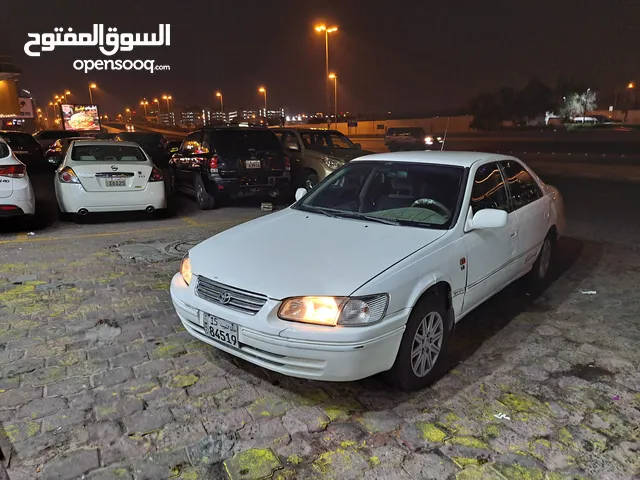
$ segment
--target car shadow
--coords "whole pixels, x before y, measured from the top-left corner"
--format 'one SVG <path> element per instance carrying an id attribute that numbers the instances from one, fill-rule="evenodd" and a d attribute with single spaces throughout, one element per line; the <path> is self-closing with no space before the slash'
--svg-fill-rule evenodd
<path id="1" fill-rule="evenodd" d="M 454 381 L 449 381 L 451 369 L 467 360 L 488 341 L 503 331 L 515 318 L 524 313 L 542 314 L 552 311 L 564 302 L 567 298 L 590 273 L 602 258 L 602 245 L 594 242 L 586 242 L 572 238 L 561 238 L 557 247 L 555 261 L 551 268 L 547 287 L 539 293 L 530 292 L 524 279 L 514 283 L 477 308 L 457 324 L 452 347 L 445 361 L 442 376 L 432 385 L 420 391 L 412 392 L 399 391 L 388 383 L 382 374 L 355 382 L 322 382 L 292 378 L 265 369 L 218 351 L 213 355 L 219 355 L 254 376 L 254 383 L 265 381 L 276 387 L 283 388 L 294 394 L 304 395 L 306 391 L 322 390 L 334 401 L 348 404 L 353 398 L 372 411 L 394 408 L 404 402 L 418 398 L 435 397 L 439 382 L 444 381 L 449 396 L 467 387 L 483 375 L 490 375 L 500 363 L 500 358 L 485 365 L 472 365 L 473 375 L 466 377 L 456 377 Z M 524 328 L 532 331 L 538 326 L 544 323 L 545 319 L 541 318 L 528 319 Z M 517 344 L 510 347 L 516 349 Z"/>

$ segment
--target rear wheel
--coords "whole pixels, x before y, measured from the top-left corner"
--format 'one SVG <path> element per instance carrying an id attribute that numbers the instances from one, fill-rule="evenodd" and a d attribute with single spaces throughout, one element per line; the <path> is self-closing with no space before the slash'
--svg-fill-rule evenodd
<path id="1" fill-rule="evenodd" d="M 545 287 L 548 280 L 548 276 L 555 250 L 555 237 L 553 232 L 549 232 L 543 243 L 537 258 L 532 268 L 527 277 L 527 279 L 531 287 L 535 289 L 541 289 Z"/>
<path id="2" fill-rule="evenodd" d="M 207 192 L 204 183 L 202 179 L 199 175 L 196 180 L 196 199 L 201 210 L 210 210 L 215 208 L 216 204 L 216 199 L 211 195 Z"/>
<path id="3" fill-rule="evenodd" d="M 453 313 L 446 308 L 446 300 L 434 292 L 424 297 L 416 304 L 409 318 L 394 365 L 387 374 L 387 378 L 395 385 L 403 390 L 416 390 L 424 388 L 438 379 L 443 372 L 446 354 L 448 350 L 453 330 Z"/>

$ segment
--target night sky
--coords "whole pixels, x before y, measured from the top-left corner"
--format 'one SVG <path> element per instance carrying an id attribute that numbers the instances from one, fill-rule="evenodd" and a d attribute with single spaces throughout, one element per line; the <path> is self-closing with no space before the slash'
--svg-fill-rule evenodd
<path id="1" fill-rule="evenodd" d="M 315 1 L 267 0 L 219 1 L 205 0 L 51 1 L 22 0 L 5 2 L 1 8 L 0 54 L 11 54 L 23 72 L 21 85 L 43 101 L 67 88 L 77 95 L 69 98 L 79 103 L 88 101 L 87 85 L 91 80 L 100 86 L 95 99 L 107 112 L 137 106 L 141 98 L 171 94 L 177 104 L 218 105 L 213 96 L 218 88 L 224 93 L 225 108 L 260 108 L 262 99 L 256 88 L 263 84 L 268 90 L 269 107 L 284 106 L 293 113 L 322 111 L 325 104 L 324 37 L 312 28 L 321 18 L 341 29 L 330 38 L 330 66 L 338 75 L 338 99 L 341 112 L 426 112 L 465 106 L 470 97 L 484 91 L 494 91 L 502 85 L 522 86 L 533 74 L 553 85 L 559 76 L 569 77 L 607 91 L 633 80 L 640 83 L 640 0 L 454 0 L 438 2 L 423 0 L 331 0 Z M 171 72 L 76 72 L 71 65 L 75 59 L 105 59 L 97 48 L 60 47 L 37 58 L 26 57 L 23 49 L 28 33 L 52 33 L 54 27 L 71 27 L 78 32 L 90 32 L 94 22 L 117 27 L 119 32 L 156 33 L 160 23 L 171 23 L 171 47 L 138 48 L 109 58 L 151 59 L 171 66 Z"/>

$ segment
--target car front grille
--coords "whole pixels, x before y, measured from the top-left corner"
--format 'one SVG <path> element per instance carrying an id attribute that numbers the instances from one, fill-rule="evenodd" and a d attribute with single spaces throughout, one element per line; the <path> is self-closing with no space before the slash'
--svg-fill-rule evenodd
<path id="1" fill-rule="evenodd" d="M 212 303 L 250 315 L 254 315 L 263 307 L 267 300 L 266 296 L 233 287 L 219 283 L 205 277 L 199 276 L 197 282 L 195 291 L 197 296 Z"/>

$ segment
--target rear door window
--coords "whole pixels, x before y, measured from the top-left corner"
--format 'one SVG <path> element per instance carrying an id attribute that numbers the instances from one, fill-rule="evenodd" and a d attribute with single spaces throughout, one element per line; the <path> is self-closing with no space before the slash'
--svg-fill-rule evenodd
<path id="1" fill-rule="evenodd" d="M 262 151 L 281 151 L 282 147 L 277 137 L 272 131 L 266 130 L 259 130 L 243 129 L 231 130 L 220 130 L 215 132 L 214 137 L 214 146 L 217 151 L 222 152 L 246 152 L 251 150 Z"/>
<path id="2" fill-rule="evenodd" d="M 542 192 L 536 181 L 526 169 L 519 163 L 515 161 L 505 161 L 500 163 L 504 170 L 512 200 L 512 205 L 514 211 L 542 197 Z"/>

